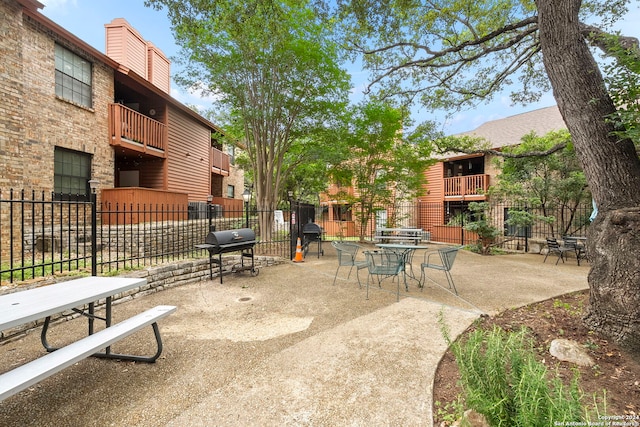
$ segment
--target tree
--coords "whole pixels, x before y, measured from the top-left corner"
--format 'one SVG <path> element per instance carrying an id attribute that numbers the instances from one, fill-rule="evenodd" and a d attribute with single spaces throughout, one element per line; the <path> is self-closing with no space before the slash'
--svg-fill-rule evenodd
<path id="1" fill-rule="evenodd" d="M 589 223 L 588 216 L 584 218 L 577 218 L 578 209 L 586 204 L 591 205 L 591 196 L 587 186 L 585 177 L 578 163 L 568 130 L 553 131 L 541 137 L 533 133 L 524 136 L 518 146 L 505 148 L 504 152 L 514 157 L 496 158 L 500 171 L 497 184 L 490 188 L 489 193 L 492 200 L 500 199 L 514 202 L 525 207 L 541 208 L 542 218 L 549 218 L 552 212 L 559 212 L 560 216 L 550 223 L 552 236 L 573 234 Z M 533 152 L 543 152 L 562 144 L 564 148 L 546 156 L 531 156 L 525 154 Z M 514 213 L 510 210 L 510 217 Z"/>
<path id="2" fill-rule="evenodd" d="M 345 38 L 353 44 L 355 53 L 364 55 L 365 65 L 374 72 L 373 84 L 377 84 L 382 96 L 400 95 L 410 100 L 420 100 L 426 107 L 451 109 L 488 99 L 518 78 L 520 90 L 511 94 L 514 101 L 530 101 L 550 86 L 573 141 L 577 156 L 599 211 L 598 215 L 589 230 L 588 248 L 591 264 L 589 279 L 591 298 L 585 321 L 589 327 L 610 337 L 640 356 L 640 258 L 636 255 L 640 242 L 640 163 L 633 143 L 624 130 L 627 123 L 610 119 L 620 117 L 589 46 L 597 47 L 618 58 L 639 58 L 637 40 L 606 34 L 607 23 L 614 21 L 627 11 L 628 0 L 583 3 L 579 0 L 537 0 L 533 2 L 513 0 L 412 0 L 397 2 L 382 0 L 345 0 L 340 2 Z"/>
<path id="3" fill-rule="evenodd" d="M 489 254 L 492 246 L 500 233 L 499 229 L 488 221 L 491 214 L 491 205 L 487 202 L 469 202 L 469 209 L 472 214 L 472 220 L 464 223 L 464 229 L 471 231 L 477 234 L 479 238 L 477 243 L 478 251 L 485 256 Z"/>
<path id="4" fill-rule="evenodd" d="M 230 141 L 241 141 L 247 153 L 252 172 L 257 208 L 263 213 L 259 220 L 263 238 L 269 238 L 273 220 L 273 213 L 287 176 L 311 151 L 304 148 L 314 137 L 332 126 L 333 117 L 339 115 L 346 104 L 349 85 L 348 74 L 338 66 L 338 49 L 328 38 L 330 27 L 320 21 L 308 3 L 288 0 L 219 0 L 208 2 L 196 0 L 148 0 L 144 3 L 159 8 L 166 7 L 176 40 L 181 48 L 181 58 L 185 63 L 185 71 L 175 79 L 189 88 L 198 88 L 217 97 L 219 107 L 225 109 L 230 120 L 224 127 Z"/>
<path id="5" fill-rule="evenodd" d="M 420 142 L 410 143 L 404 139 L 402 132 L 406 124 L 406 114 L 401 110 L 375 100 L 362 102 L 351 109 L 346 121 L 344 134 L 341 139 L 345 153 L 349 153 L 344 160 L 334 165 L 332 171 L 333 178 L 347 186 L 353 186 L 355 191 L 353 196 L 337 193 L 336 197 L 350 202 L 354 206 L 361 241 L 363 241 L 369 226 L 369 222 L 374 211 L 383 207 L 394 206 L 398 201 L 410 199 L 421 191 L 421 184 L 425 170 L 432 162 L 425 160 Z M 394 222 L 393 217 L 387 222 Z M 397 210 L 391 209 L 392 214 Z"/>

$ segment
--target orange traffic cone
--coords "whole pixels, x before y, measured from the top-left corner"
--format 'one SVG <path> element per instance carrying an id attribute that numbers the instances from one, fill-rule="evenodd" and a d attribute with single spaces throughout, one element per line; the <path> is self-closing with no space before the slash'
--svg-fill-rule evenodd
<path id="1" fill-rule="evenodd" d="M 300 238 L 298 237 L 297 241 L 296 254 L 294 259 L 293 262 L 304 262 L 302 251 L 301 242 Z"/>

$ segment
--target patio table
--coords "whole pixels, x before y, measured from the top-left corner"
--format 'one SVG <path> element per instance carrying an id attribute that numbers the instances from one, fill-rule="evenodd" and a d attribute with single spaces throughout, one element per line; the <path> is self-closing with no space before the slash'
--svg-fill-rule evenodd
<path id="1" fill-rule="evenodd" d="M 421 286 L 420 280 L 417 278 L 413 272 L 411 261 L 415 251 L 424 249 L 424 250 L 428 249 L 428 246 L 422 245 L 394 244 L 388 243 L 380 243 L 375 246 L 385 249 L 393 251 L 402 255 L 404 263 L 403 268 L 403 273 L 405 277 L 405 284 L 407 275 L 411 278 L 417 281 L 419 286 Z M 411 271 L 407 274 L 406 264 L 411 264 Z"/>

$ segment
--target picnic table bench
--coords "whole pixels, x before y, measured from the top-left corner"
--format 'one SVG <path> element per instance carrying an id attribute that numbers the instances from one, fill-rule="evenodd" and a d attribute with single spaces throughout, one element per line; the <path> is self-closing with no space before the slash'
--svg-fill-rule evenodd
<path id="1" fill-rule="evenodd" d="M 41 341 L 47 352 L 39 358 L 17 367 L 0 375 L 0 401 L 27 388 L 36 383 L 89 356 L 146 362 L 150 363 L 155 362 L 162 352 L 162 343 L 157 321 L 176 311 L 176 306 L 157 306 L 112 326 L 112 300 L 115 295 L 140 287 L 146 283 L 146 279 L 105 277 L 86 277 L 83 278 L 11 293 L 0 296 L 0 331 L 6 330 L 45 318 L 41 334 Z M 47 340 L 47 334 L 52 316 L 71 310 L 87 318 L 89 326 L 87 336 L 61 348 L 52 347 Z M 156 353 L 150 356 L 144 356 L 112 353 L 110 346 L 120 340 L 149 325 L 152 326 L 157 346 Z M 105 317 L 98 317 L 95 312 L 95 303 L 105 301 Z M 93 331 L 95 319 L 105 321 L 105 328 L 97 332 Z"/>
<path id="2" fill-rule="evenodd" d="M 405 242 L 417 245 L 423 240 L 425 240 L 425 234 L 422 229 L 414 228 L 388 228 L 380 227 L 375 230 L 374 240 L 375 240 L 379 243 Z"/>

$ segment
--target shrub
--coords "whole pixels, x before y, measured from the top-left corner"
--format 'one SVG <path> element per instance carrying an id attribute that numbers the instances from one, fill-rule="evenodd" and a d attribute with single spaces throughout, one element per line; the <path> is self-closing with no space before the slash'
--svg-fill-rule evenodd
<path id="1" fill-rule="evenodd" d="M 515 332 L 506 332 L 497 326 L 490 331 L 477 329 L 464 339 L 452 344 L 451 349 L 454 355 L 459 369 L 464 397 L 467 407 L 483 414 L 491 426 L 549 426 L 590 419 L 589 414 L 583 409 L 582 400 L 583 394 L 578 385 L 579 375 L 575 373 L 569 386 L 565 385 L 557 374 L 550 377 L 547 367 L 535 359 L 533 340 L 525 328 Z M 445 337 L 448 341 L 448 334 L 444 330 Z"/>

